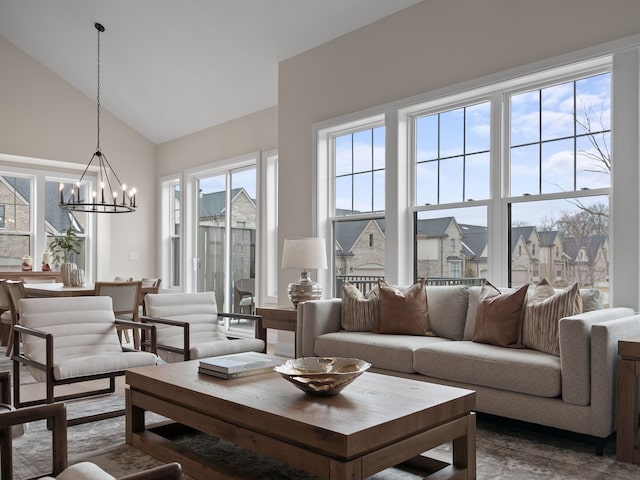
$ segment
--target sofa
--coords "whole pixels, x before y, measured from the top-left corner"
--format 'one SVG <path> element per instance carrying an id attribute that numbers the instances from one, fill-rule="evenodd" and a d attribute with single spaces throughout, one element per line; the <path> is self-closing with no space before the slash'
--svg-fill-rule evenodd
<path id="1" fill-rule="evenodd" d="M 476 320 L 484 287 L 455 286 L 426 286 L 430 335 L 387 334 L 374 331 L 350 331 L 342 328 L 342 300 L 337 298 L 308 301 L 298 305 L 296 345 L 297 356 L 330 356 L 353 357 L 368 361 L 375 372 L 476 390 L 476 411 L 588 435 L 595 438 L 597 454 L 601 454 L 605 439 L 615 431 L 615 408 L 617 349 L 618 340 L 640 333 L 640 317 L 630 307 L 603 308 L 599 290 L 582 288 L 579 293 L 584 312 L 560 319 L 558 324 L 559 356 L 529 348 L 511 348 L 473 341 Z"/>

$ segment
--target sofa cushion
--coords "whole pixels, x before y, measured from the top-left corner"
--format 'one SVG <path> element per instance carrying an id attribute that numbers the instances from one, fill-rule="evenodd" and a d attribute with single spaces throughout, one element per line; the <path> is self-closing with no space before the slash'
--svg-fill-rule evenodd
<path id="1" fill-rule="evenodd" d="M 379 292 L 379 308 L 377 333 L 419 335 L 429 335 L 429 321 L 427 299 L 425 287 L 426 279 L 422 280 L 412 285 L 404 292 L 397 288 L 389 285 L 383 280 L 378 280 Z"/>
<path id="2" fill-rule="evenodd" d="M 417 372 L 430 377 L 505 390 L 544 397 L 558 397 L 561 393 L 561 380 L 560 358 L 530 349 L 511 349 L 467 341 L 450 342 L 431 343 L 416 350 L 414 354 L 414 367 Z"/>
<path id="3" fill-rule="evenodd" d="M 475 320 L 477 313 L 478 308 L 480 301 L 480 294 L 483 287 L 477 286 L 470 286 L 469 289 L 468 308 L 467 312 L 465 325 L 464 329 L 463 340 L 472 340 L 475 327 Z"/>
<path id="4" fill-rule="evenodd" d="M 580 290 L 580 294 L 582 298 L 583 308 L 583 312 L 587 312 L 596 310 L 600 310 L 604 308 L 604 296 L 601 290 L 594 288 L 585 288 Z"/>
<path id="5" fill-rule="evenodd" d="M 377 327 L 378 321 L 379 293 L 379 288 L 376 286 L 364 295 L 360 291 L 357 287 L 345 281 L 343 287 L 341 309 L 341 328 L 348 331 L 371 331 Z"/>
<path id="6" fill-rule="evenodd" d="M 525 309 L 523 328 L 523 346 L 558 356 L 560 355 L 559 338 L 559 322 L 561 318 L 574 315 L 582 312 L 582 299 L 579 292 L 577 283 L 559 292 L 555 292 L 546 280 L 542 280 L 533 290 Z"/>
<path id="7" fill-rule="evenodd" d="M 318 356 L 329 356 L 354 357 L 371 363 L 374 367 L 407 373 L 413 373 L 414 352 L 417 348 L 434 343 L 447 342 L 451 341 L 438 337 L 403 335 L 385 335 L 368 332 L 348 332 L 342 331 L 323 334 L 316 338 L 314 349 L 314 354 Z"/>
<path id="8" fill-rule="evenodd" d="M 449 286 L 427 286 L 426 289 L 429 317 L 429 328 L 435 335 L 452 340 L 462 340 L 464 332 L 469 298 L 469 287 L 465 285 L 453 285 Z"/>
<path id="9" fill-rule="evenodd" d="M 516 290 L 503 293 L 487 281 L 482 287 L 479 304 L 476 316 L 474 333 L 472 338 L 473 342 L 485 343 L 505 347 L 521 348 L 522 320 L 522 314 L 528 286 L 524 285 Z"/>

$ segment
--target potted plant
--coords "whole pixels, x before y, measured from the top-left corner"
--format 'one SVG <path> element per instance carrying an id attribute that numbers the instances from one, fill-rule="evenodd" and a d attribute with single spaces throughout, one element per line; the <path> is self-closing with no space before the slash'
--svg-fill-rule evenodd
<path id="1" fill-rule="evenodd" d="M 77 269 L 77 265 L 71 261 L 80 253 L 80 240 L 75 231 L 70 227 L 66 229 L 64 235 L 54 237 L 49 246 L 51 250 L 52 260 L 53 263 L 59 265 L 64 285 L 71 285 L 71 272 Z"/>

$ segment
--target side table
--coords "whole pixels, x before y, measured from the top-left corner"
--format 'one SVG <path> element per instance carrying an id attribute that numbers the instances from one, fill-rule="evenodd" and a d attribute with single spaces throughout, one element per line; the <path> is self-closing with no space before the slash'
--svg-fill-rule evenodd
<path id="1" fill-rule="evenodd" d="M 295 337 L 297 318 L 297 310 L 292 307 L 256 307 L 256 313 L 260 318 L 256 324 L 255 337 L 263 340 L 266 346 L 267 338 L 267 329 L 271 328 L 274 329 L 294 332 L 294 339 Z M 294 341 L 294 355 L 297 356 L 297 352 L 295 352 L 295 339 Z"/>
<path id="2" fill-rule="evenodd" d="M 617 406 L 617 417 L 616 421 L 617 435 L 616 456 L 617 460 L 636 464 L 640 464 L 640 448 L 637 444 L 639 411 L 638 404 L 638 379 L 640 375 L 640 335 L 618 341 L 618 353 L 621 357 L 618 363 Z"/>

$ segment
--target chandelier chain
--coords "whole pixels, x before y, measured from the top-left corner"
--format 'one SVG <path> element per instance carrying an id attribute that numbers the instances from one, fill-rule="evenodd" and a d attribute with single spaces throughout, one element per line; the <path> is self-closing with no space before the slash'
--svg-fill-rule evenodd
<path id="1" fill-rule="evenodd" d="M 100 106 L 101 108 L 100 99 L 100 55 L 101 51 L 100 46 L 100 39 L 101 29 L 97 28 L 97 64 L 97 144 L 96 151 L 100 151 Z"/>

